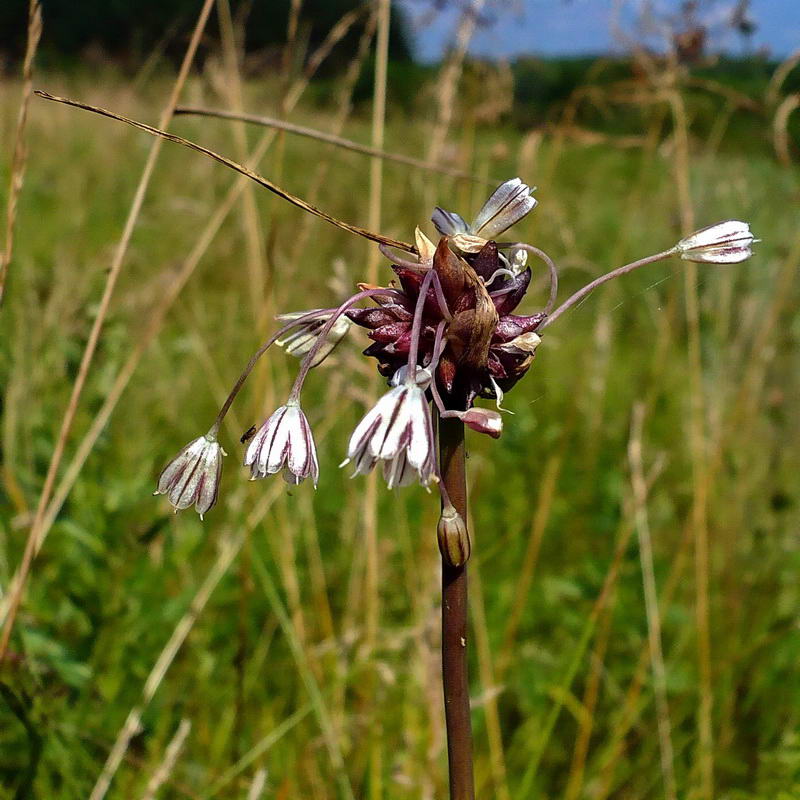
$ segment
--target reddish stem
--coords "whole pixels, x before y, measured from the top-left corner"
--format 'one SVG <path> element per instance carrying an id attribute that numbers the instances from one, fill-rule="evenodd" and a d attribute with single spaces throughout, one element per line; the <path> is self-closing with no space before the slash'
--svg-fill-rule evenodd
<path id="1" fill-rule="evenodd" d="M 472 739 L 467 662 L 467 627 L 468 605 L 466 565 L 453 567 L 442 560 L 442 668 L 450 784 L 450 800 L 475 800 L 472 756 Z M 467 523 L 466 470 L 463 422 L 456 418 L 439 418 L 439 435 L 441 478 L 449 500 Z"/>

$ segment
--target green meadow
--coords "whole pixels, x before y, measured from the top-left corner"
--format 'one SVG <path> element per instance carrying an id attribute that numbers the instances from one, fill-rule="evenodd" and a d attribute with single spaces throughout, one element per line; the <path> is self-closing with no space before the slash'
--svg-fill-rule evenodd
<path id="1" fill-rule="evenodd" d="M 514 235 L 547 251 L 561 268 L 560 298 L 617 265 L 672 247 L 688 214 L 695 228 L 729 218 L 747 220 L 761 241 L 749 262 L 723 267 L 665 261 L 606 285 L 546 331 L 530 373 L 507 396 L 502 438 L 467 437 L 473 555 L 470 564 L 470 665 L 478 797 L 642 800 L 664 796 L 661 745 L 667 722 L 678 798 L 789 800 L 800 796 L 800 463 L 799 170 L 775 157 L 772 115 L 732 108 L 714 96 L 720 124 L 695 128 L 689 103 L 687 164 L 664 101 L 641 108 L 636 129 L 581 138 L 555 113 L 545 127 L 522 128 L 457 107 L 440 160 L 477 178 L 455 178 L 384 161 L 380 231 L 409 242 L 417 225 L 433 237 L 430 213 L 437 204 L 471 218 L 497 183 L 516 175 L 537 188 L 538 205 Z M 185 443 L 206 431 L 239 372 L 285 311 L 334 306 L 374 273 L 384 285 L 393 275 L 373 247 L 249 184 L 210 159 L 165 142 L 129 245 L 56 478 L 46 534 L 30 574 L 0 681 L 0 797 L 87 798 L 105 769 L 111 798 L 145 798 L 157 778 L 162 798 L 444 798 L 447 774 L 439 659 L 438 497 L 417 486 L 395 492 L 340 468 L 350 433 L 379 389 L 360 328 L 309 379 L 303 400 L 320 449 L 320 486 L 288 487 L 280 478 L 248 483 L 239 436 L 284 402 L 298 363 L 277 349 L 268 351 L 228 417 L 220 439 L 227 452 L 219 503 L 202 522 L 192 510 L 175 516 L 164 498 L 152 496 L 159 470 Z M 119 123 L 33 97 L 28 130 L 28 161 L 0 330 L 1 437 L 0 586 L 7 600 L 118 242 L 153 139 Z M 341 219 L 368 225 L 370 158 L 320 142 L 221 120 L 180 117 L 170 129 L 240 161 L 263 143 L 258 172 Z M 102 70 L 38 74 L 36 86 L 155 124 L 174 79 L 158 72 L 140 83 Z M 340 109 L 334 81 L 301 97 L 289 120 L 370 143 L 370 104 Z M 428 86 L 411 108 L 388 105 L 385 150 L 425 159 L 434 122 L 435 94 Z M 656 703 L 639 545 L 643 529 L 652 542 L 668 714 Z M 3 209 L 20 86 L 7 78 L 0 94 Z M 211 68 L 189 79 L 183 102 L 222 107 L 231 103 Z M 283 85 L 249 80 L 243 88 L 246 109 L 277 116 Z M 537 263 L 524 309 L 531 314 L 547 300 L 547 271 Z M 747 132 L 730 148 L 725 113 Z M 632 490 L 637 470 L 645 481 L 644 493 Z"/>

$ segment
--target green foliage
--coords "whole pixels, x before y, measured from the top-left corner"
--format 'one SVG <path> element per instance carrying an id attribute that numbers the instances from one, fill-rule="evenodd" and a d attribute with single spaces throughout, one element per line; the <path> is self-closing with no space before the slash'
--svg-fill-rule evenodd
<path id="1" fill-rule="evenodd" d="M 268 770 L 269 797 L 344 798 L 348 781 L 356 797 L 446 797 L 437 654 L 439 585 L 435 498 L 417 487 L 398 494 L 377 488 L 378 596 L 371 598 L 366 569 L 365 482 L 337 469 L 371 383 L 358 351 L 368 343 L 356 333 L 311 379 L 303 402 L 318 438 L 322 474 L 319 489 L 245 480 L 239 434 L 283 401 L 297 363 L 275 352 L 254 375 L 221 438 L 227 451 L 220 503 L 202 524 L 191 511 L 177 516 L 151 493 L 158 470 L 185 442 L 207 428 L 224 393 L 279 311 L 333 304 L 366 273 L 368 246 L 256 191 L 257 226 L 250 241 L 241 203 L 223 225 L 138 367 L 83 468 L 36 561 L 0 690 L 0 797 L 86 798 L 130 709 L 140 705 L 147 677 L 218 559 L 220 548 L 246 533 L 243 546 L 208 598 L 152 697 L 108 796 L 141 797 L 182 718 L 193 728 L 160 796 L 245 797 L 257 769 Z M 651 484 L 647 508 L 654 546 L 679 797 L 697 796 L 699 692 L 694 558 L 689 524 L 695 485 L 688 423 L 691 406 L 683 262 L 659 264 L 604 287 L 547 332 L 529 376 L 510 394 L 502 439 L 469 438 L 473 529 L 471 667 L 479 797 L 494 797 L 491 709 L 496 705 L 509 793 L 517 798 L 535 752 L 542 754 L 529 797 L 562 797 L 575 770 L 575 735 L 591 719 L 582 796 L 643 800 L 661 795 L 661 772 L 636 535 L 618 545 L 633 522 L 627 453 L 632 406 L 647 402 L 643 453 Z M 760 145 L 710 151 L 692 127 L 691 192 L 698 227 L 730 216 L 749 220 L 762 241 L 752 261 L 732 268 L 699 268 L 699 305 L 709 480 L 707 487 L 715 793 L 726 800 L 789 800 L 800 793 L 800 638 L 797 632 L 800 508 L 797 398 L 800 394 L 796 205 L 799 170 L 778 165 Z M 150 142 L 124 126 L 35 101 L 31 114 L 30 155 L 7 299 L 0 313 L 0 385 L 4 386 L 0 498 L 0 583 L 4 590 L 17 563 L 117 239 Z M 546 140 L 532 157 L 513 128 L 457 126 L 448 144 L 472 171 L 501 178 L 516 174 L 537 185 L 540 204 L 516 234 L 550 252 L 562 268 L 562 297 L 610 267 L 671 245 L 680 235 L 670 149 L 621 149 Z M 148 192 L 66 452 L 69 463 L 160 300 L 233 180 L 220 166 L 166 144 Z M 344 220 L 366 222 L 368 158 L 286 136 L 259 169 Z M 472 216 L 487 188 L 385 164 L 382 229 L 404 239 L 426 222 L 434 202 Z M 168 90 L 166 79 L 138 97 L 117 82 L 43 75 L 37 81 L 147 120 Z M 424 155 L 430 130 L 426 117 L 392 113 L 386 148 Z M 228 123 L 180 119 L 174 129 L 232 156 L 236 154 Z M 296 121 L 326 129 L 332 117 L 319 99 L 296 112 Z M 5 142 L 15 120 L 17 91 L 3 91 L 0 122 Z M 265 106 L 276 87 L 262 82 L 247 84 L 248 107 Z M 613 568 L 619 569 L 605 614 L 592 613 Z M 527 593 L 521 579 L 542 521 L 541 540 Z M 546 292 L 539 265 L 526 308 L 535 309 Z M 343 134 L 367 142 L 368 123 L 354 116 Z M 377 601 L 379 627 L 374 643 L 367 634 L 368 607 Z M 596 705 L 585 706 L 594 669 L 600 672 Z M 264 249 L 263 275 L 250 262 L 253 241 Z M 212 93 L 199 78 L 189 89 L 193 97 Z"/>
<path id="2" fill-rule="evenodd" d="M 46 57 L 56 60 L 79 58 L 89 47 L 99 48 L 107 55 L 138 63 L 156 48 L 165 47 L 169 55 L 180 58 L 184 45 L 178 33 L 185 30 L 197 13 L 198 3 L 194 0 L 83 0 L 77 5 L 72 0 L 43 0 L 44 36 L 41 49 Z M 290 0 L 270 0 L 266 2 L 247 2 L 243 0 L 231 0 L 231 12 L 245 33 L 244 45 L 247 52 L 267 50 L 279 51 L 284 43 L 291 4 Z M 299 34 L 305 46 L 316 47 L 343 16 L 363 4 L 357 0 L 304 0 L 300 7 Z M 18 58 L 25 41 L 28 0 L 4 0 L 0 5 L 0 52 Z M 403 16 L 395 7 L 390 32 L 390 50 L 393 60 L 410 59 L 410 44 Z M 346 42 L 352 50 L 356 45 L 363 26 L 357 26 L 347 35 Z M 337 64 L 339 56 L 335 56 L 332 63 Z"/>

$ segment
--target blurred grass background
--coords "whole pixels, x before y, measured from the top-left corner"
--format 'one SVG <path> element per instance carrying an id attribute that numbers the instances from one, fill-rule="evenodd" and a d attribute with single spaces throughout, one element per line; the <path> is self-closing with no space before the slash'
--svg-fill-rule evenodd
<path id="1" fill-rule="evenodd" d="M 138 345 L 148 344 L 54 521 L 34 568 L 0 684 L 0 769 L 3 797 L 87 798 L 132 708 L 136 724 L 109 796 L 142 798 L 182 720 L 191 724 L 159 797 L 444 798 L 444 737 L 438 666 L 439 570 L 435 534 L 437 500 L 420 489 L 377 493 L 378 595 L 370 594 L 365 552 L 365 483 L 336 468 L 370 393 L 373 366 L 358 354 L 369 342 L 357 331 L 310 379 L 303 399 L 320 447 L 321 487 L 246 482 L 238 436 L 283 401 L 297 364 L 277 350 L 264 359 L 231 415 L 222 441 L 228 452 L 219 505 L 201 523 L 192 512 L 174 516 L 164 499 L 150 497 L 160 468 L 185 442 L 206 430 L 240 368 L 273 326 L 274 313 L 335 304 L 365 275 L 370 247 L 256 189 L 246 189 L 209 243 L 173 305 L 162 305 L 236 178 L 218 165 L 167 143 L 146 197 L 65 456 L 69 464 Z M 601 289 L 547 332 L 529 376 L 507 398 L 510 415 L 500 442 L 469 438 L 473 551 L 471 566 L 471 663 L 478 797 L 650 798 L 664 794 L 628 452 L 633 406 L 644 404 L 643 466 L 650 479 L 646 510 L 653 541 L 678 797 L 706 797 L 697 709 L 710 701 L 715 797 L 738 800 L 800 797 L 798 514 L 799 486 L 798 168 L 777 159 L 772 147 L 775 106 L 763 100 L 771 70 L 747 92 L 755 107 L 689 86 L 686 71 L 669 73 L 689 112 L 691 202 L 697 227 L 731 217 L 748 220 L 762 241 L 749 263 L 698 269 L 704 473 L 697 475 L 689 434 L 693 391 L 682 262 L 658 264 Z M 463 79 L 441 161 L 480 176 L 481 184 L 384 163 L 383 232 L 407 241 L 437 203 L 470 219 L 496 182 L 517 175 L 536 186 L 540 204 L 515 233 L 551 253 L 562 269 L 561 297 L 618 264 L 670 246 L 681 236 L 673 124 L 669 104 L 651 80 L 595 87 L 590 78 L 534 118 L 503 69 L 471 64 Z M 29 126 L 29 166 L 20 203 L 14 263 L 0 320 L 3 482 L 0 491 L 0 586 L 6 591 L 17 564 L 115 246 L 151 142 L 145 135 L 109 121 L 34 99 Z M 367 219 L 369 158 L 278 133 L 260 163 L 259 171 L 342 219 L 364 225 Z M 164 65 L 139 84 L 109 67 L 38 74 L 35 85 L 153 123 L 174 79 Z M 328 78 L 301 98 L 290 120 L 370 142 L 369 103 L 348 107 L 344 78 Z M 436 113 L 436 76 L 421 82 L 415 103 L 389 102 L 385 149 L 425 158 Z M 264 134 L 223 121 L 178 118 L 171 130 L 241 160 Z M 230 107 L 231 78 L 218 53 L 188 83 L 183 102 Z M 247 110 L 280 115 L 286 81 L 249 78 L 241 88 Z M 704 686 L 698 654 L 696 581 L 708 580 L 711 682 Z M 707 496 L 709 561 L 698 574 L 691 512 L 700 479 Z M 0 150 L 9 153 L 19 99 L 19 83 L 7 78 L 0 93 Z M 189 633 L 163 673 L 151 673 L 175 631 Z M 546 279 L 541 271 L 526 301 L 531 312 L 544 302 Z M 380 621 L 374 644 L 365 633 L 370 612 Z"/>

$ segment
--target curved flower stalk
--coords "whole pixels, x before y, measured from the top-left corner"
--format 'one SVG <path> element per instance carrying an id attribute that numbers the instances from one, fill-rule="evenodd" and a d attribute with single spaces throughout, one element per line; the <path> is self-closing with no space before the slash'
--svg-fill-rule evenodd
<path id="1" fill-rule="evenodd" d="M 325 323 L 329 319 L 331 312 L 323 309 L 311 312 L 295 312 L 280 314 L 275 319 L 287 323 L 298 323 L 287 334 L 276 340 L 275 344 L 284 349 L 286 353 L 300 359 L 309 352 L 316 342 Z M 344 339 L 352 324 L 345 315 L 337 319 L 325 340 L 324 345 L 319 349 L 311 367 L 315 367 L 322 363 Z M 317 315 L 309 318 L 309 314 Z"/>

